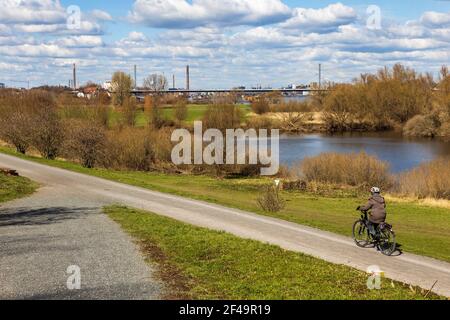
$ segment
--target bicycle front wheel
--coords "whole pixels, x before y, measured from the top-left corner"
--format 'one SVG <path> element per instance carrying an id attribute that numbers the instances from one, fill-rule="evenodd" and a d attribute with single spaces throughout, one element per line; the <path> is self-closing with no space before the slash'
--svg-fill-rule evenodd
<path id="1" fill-rule="evenodd" d="M 365 224 L 363 220 L 359 220 L 357 221 L 356 221 L 353 227 L 353 238 L 355 242 L 358 247 L 364 248 L 368 247 L 371 243 L 371 241 L 369 231 Z"/>

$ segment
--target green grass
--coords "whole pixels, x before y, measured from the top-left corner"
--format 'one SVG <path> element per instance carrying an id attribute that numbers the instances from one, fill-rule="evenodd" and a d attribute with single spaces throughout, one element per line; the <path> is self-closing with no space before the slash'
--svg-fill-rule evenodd
<path id="1" fill-rule="evenodd" d="M 285 209 L 278 213 L 265 213 L 258 206 L 256 200 L 259 196 L 262 184 L 272 182 L 266 179 L 217 179 L 205 176 L 191 176 L 136 172 L 126 172 L 101 169 L 90 170 L 73 163 L 61 161 L 50 161 L 37 158 L 20 156 L 25 158 L 58 167 L 136 186 L 210 202 L 257 213 L 263 215 L 267 215 L 351 237 L 351 229 L 354 221 L 360 217 L 354 209 L 367 200 L 349 197 L 332 198 L 297 192 L 283 192 L 282 196 L 288 201 Z M 394 225 L 398 240 L 404 251 L 432 257 L 446 261 L 450 261 L 450 209 L 427 206 L 412 202 L 388 202 L 389 222 Z M 19 156 L 8 148 L 0 148 L 0 152 L 3 152 Z"/>
<path id="2" fill-rule="evenodd" d="M 125 230 L 138 240 L 150 263 L 157 263 L 160 275 L 163 281 L 169 284 L 169 298 L 194 299 L 254 299 L 258 300 L 273 299 L 279 300 L 366 299 L 424 299 L 424 291 L 416 288 L 411 289 L 403 284 L 386 279 L 382 279 L 382 290 L 367 290 L 368 275 L 348 267 L 329 263 L 309 256 L 284 250 L 278 247 L 250 240 L 242 239 L 232 235 L 193 226 L 143 211 L 114 206 L 105 208 L 105 212 Z M 432 295 L 431 300 L 440 298 Z"/>
<path id="3" fill-rule="evenodd" d="M 207 105 L 188 104 L 188 110 L 186 122 L 187 124 L 191 124 L 195 121 L 201 120 L 204 116 L 208 107 Z M 145 127 L 149 122 L 148 114 L 141 110 L 137 112 L 136 119 L 136 127 Z M 175 111 L 174 107 L 167 106 L 162 109 L 163 117 L 169 120 L 175 120 L 174 115 Z M 110 115 L 110 126 L 113 127 L 118 124 L 122 116 L 122 114 L 116 110 L 113 110 Z M 251 107 L 247 105 L 239 105 L 242 111 L 242 115 L 244 119 L 246 118 L 251 111 Z"/>
<path id="4" fill-rule="evenodd" d="M 19 198 L 27 196 L 33 193 L 37 189 L 38 185 L 26 178 L 21 177 L 7 176 L 0 174 L 0 203 L 5 202 Z"/>

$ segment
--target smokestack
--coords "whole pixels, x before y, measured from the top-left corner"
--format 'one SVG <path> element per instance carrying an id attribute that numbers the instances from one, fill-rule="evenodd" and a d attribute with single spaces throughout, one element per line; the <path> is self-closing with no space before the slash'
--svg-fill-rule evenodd
<path id="1" fill-rule="evenodd" d="M 137 86 L 137 65 L 134 65 L 134 87 L 136 90 Z"/>
<path id="2" fill-rule="evenodd" d="M 177 88 L 176 87 L 175 74 L 173 74 L 173 89 Z"/>
<path id="3" fill-rule="evenodd" d="M 190 90 L 190 69 L 189 65 L 187 65 L 186 70 L 186 90 Z"/>
<path id="4" fill-rule="evenodd" d="M 74 62 L 73 67 L 73 89 L 76 90 L 77 88 L 76 70 L 76 65 Z"/>

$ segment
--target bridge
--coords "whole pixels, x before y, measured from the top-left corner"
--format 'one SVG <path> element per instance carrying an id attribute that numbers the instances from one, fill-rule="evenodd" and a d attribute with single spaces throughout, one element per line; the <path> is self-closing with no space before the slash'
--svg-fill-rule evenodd
<path id="1" fill-rule="evenodd" d="M 178 93 L 183 94 L 199 94 L 203 93 L 207 94 L 224 93 L 252 94 L 261 94 L 275 92 L 286 93 L 294 93 L 301 94 L 315 92 L 323 92 L 328 90 L 320 89 L 312 89 L 308 88 L 298 89 L 276 89 L 268 88 L 266 89 L 198 89 L 194 90 L 178 89 L 171 89 L 159 91 L 152 90 L 146 89 L 134 89 L 130 92 L 135 95 L 142 95 L 159 93 L 168 94 L 174 94 Z"/>

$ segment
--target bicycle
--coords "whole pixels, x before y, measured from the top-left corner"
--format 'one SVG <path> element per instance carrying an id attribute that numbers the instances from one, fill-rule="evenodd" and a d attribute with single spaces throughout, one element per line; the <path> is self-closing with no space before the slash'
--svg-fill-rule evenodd
<path id="1" fill-rule="evenodd" d="M 386 223 L 380 224 L 376 229 L 376 236 L 372 235 L 370 231 L 369 225 L 368 212 L 364 211 L 361 216 L 361 219 L 355 222 L 353 228 L 353 238 L 357 246 L 362 248 L 375 247 L 383 254 L 387 256 L 391 256 L 395 252 L 397 247 L 396 240 L 396 236 L 392 226 Z"/>

